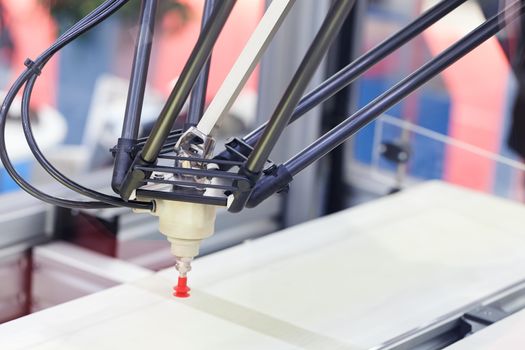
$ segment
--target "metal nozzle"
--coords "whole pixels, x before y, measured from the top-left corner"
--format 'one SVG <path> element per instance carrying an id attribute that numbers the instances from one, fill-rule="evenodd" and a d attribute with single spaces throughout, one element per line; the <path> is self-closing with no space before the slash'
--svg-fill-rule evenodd
<path id="1" fill-rule="evenodd" d="M 192 270 L 191 269 L 191 263 L 193 259 L 194 258 L 190 258 L 186 257 L 187 258 L 179 257 L 175 257 L 175 267 L 176 269 L 179 273 L 180 277 L 186 277 L 187 273 Z"/>

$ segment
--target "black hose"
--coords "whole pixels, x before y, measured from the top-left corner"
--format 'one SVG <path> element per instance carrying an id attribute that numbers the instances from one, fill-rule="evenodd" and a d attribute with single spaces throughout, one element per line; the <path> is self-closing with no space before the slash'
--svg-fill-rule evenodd
<path id="1" fill-rule="evenodd" d="M 48 195 L 38 190 L 22 178 L 17 172 L 10 160 L 6 149 L 5 138 L 5 129 L 8 112 L 16 95 L 25 83 L 29 82 L 26 90 L 30 96 L 35 81 L 41 70 L 53 55 L 72 41 L 110 16 L 128 2 L 128 0 L 108 0 L 102 4 L 58 38 L 56 42 L 49 48 L 34 62 L 27 62 L 28 68 L 19 77 L 10 89 L 5 98 L 0 111 L 0 158 L 6 170 L 18 185 L 32 196 L 50 204 L 69 208 L 96 209 L 120 206 L 149 210 L 153 209 L 153 204 L 146 202 L 126 202 L 121 199 L 87 189 L 75 183 L 56 170 L 41 153 L 36 143 L 31 144 L 30 140 L 35 141 L 31 131 L 31 123 L 24 123 L 24 131 L 33 154 L 42 156 L 39 161 L 51 175 L 53 169 L 60 182 L 82 194 L 100 200 L 96 202 L 72 201 Z M 29 96 L 24 96 L 28 105 L 22 107 L 22 118 L 29 116 Z"/>

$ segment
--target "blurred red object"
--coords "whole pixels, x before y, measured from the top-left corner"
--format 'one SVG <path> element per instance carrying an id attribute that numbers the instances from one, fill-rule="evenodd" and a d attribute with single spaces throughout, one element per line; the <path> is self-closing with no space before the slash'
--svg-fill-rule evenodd
<path id="1" fill-rule="evenodd" d="M 177 18 L 167 16 L 163 23 L 164 30 L 158 32 L 159 42 L 156 49 L 156 61 L 154 61 L 154 84 L 157 89 L 167 95 L 170 93 L 173 80 L 177 78 L 182 70 L 197 40 L 200 30 L 204 0 L 186 0 L 185 2 L 190 9 L 192 18 L 182 26 Z M 214 50 L 207 97 L 208 101 L 215 95 L 261 18 L 264 12 L 264 0 L 240 0 L 236 5 L 218 40 Z M 257 91 L 258 70 L 256 70 L 245 87 L 253 91 Z"/>
<path id="2" fill-rule="evenodd" d="M 5 10 L 5 19 L 14 43 L 13 52 L 13 61 L 11 82 L 25 69 L 24 62 L 26 58 L 34 59 L 43 51 L 53 43 L 56 37 L 57 32 L 57 28 L 52 18 L 47 9 L 43 8 L 38 0 L 1 0 Z M 31 101 L 33 109 L 38 109 L 43 105 L 55 105 L 56 94 L 57 62 L 58 61 L 54 60 L 49 63 L 35 87 L 35 92 Z"/>

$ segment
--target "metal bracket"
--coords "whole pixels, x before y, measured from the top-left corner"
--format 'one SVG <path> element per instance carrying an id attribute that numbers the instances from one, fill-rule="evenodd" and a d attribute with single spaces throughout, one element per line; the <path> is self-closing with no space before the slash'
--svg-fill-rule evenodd
<path id="1" fill-rule="evenodd" d="M 470 330 L 469 334 L 475 333 L 509 316 L 510 314 L 499 309 L 491 305 L 477 308 L 464 314 L 461 320 L 465 323 L 470 326 Z"/>
<path id="2" fill-rule="evenodd" d="M 380 154 L 386 159 L 391 162 L 398 164 L 405 164 L 409 161 L 411 154 L 411 149 L 409 144 L 401 141 L 395 140 L 397 141 L 383 143 L 380 147 Z"/>

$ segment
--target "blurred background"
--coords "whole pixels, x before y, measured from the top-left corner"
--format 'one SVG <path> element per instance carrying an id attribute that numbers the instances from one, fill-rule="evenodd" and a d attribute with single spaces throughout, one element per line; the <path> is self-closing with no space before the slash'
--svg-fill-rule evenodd
<path id="1" fill-rule="evenodd" d="M 275 196 L 259 207 L 236 216 L 220 211 L 215 235 L 202 250 L 206 254 L 324 215 L 393 193 L 420 182 L 437 179 L 520 202 L 524 202 L 525 166 L 519 156 L 507 146 L 518 83 L 511 64 L 518 49 L 519 26 L 512 26 L 497 38 L 490 40 L 357 134 L 353 139 L 295 179 L 287 196 Z M 49 207 L 22 193 L 2 169 L 0 173 L 0 223 L 0 277 L 11 283 L 0 291 L 0 322 L 4 321 L 109 287 L 123 281 L 67 260 L 74 256 L 81 256 L 96 265 L 97 259 L 118 259 L 142 268 L 157 270 L 173 265 L 168 245 L 158 232 L 155 219 L 118 209 L 87 213 Z M 131 0 L 122 11 L 67 47 L 48 65 L 37 84 L 32 103 L 36 137 L 49 159 L 60 169 L 87 186 L 109 191 L 112 157 L 109 151 L 120 136 L 137 27 L 139 0 Z M 498 2 L 481 3 L 470 1 L 376 66 L 351 86 L 295 123 L 282 139 L 272 157 L 275 162 L 284 161 L 406 76 L 484 21 L 485 17 L 497 10 Z M 243 135 L 268 119 L 323 19 L 330 0 L 302 0 L 297 2 L 234 107 L 221 132 L 221 139 Z M 52 43 L 59 33 L 85 15 L 102 1 L 44 0 L 0 0 L 0 89 L 6 90 L 22 70 L 27 57 L 34 58 Z M 142 118 L 143 136 L 147 134 L 182 69 L 199 33 L 204 0 L 161 0 L 148 87 Z M 309 90 L 362 54 L 402 28 L 436 2 L 432 0 L 360 0 L 313 81 Z M 207 102 L 211 101 L 264 11 L 267 2 L 260 0 L 239 0 L 219 40 L 213 55 Z M 20 126 L 18 111 L 14 108 L 8 124 L 8 148 L 18 170 L 28 179 L 53 193 L 69 193 L 57 185 L 35 164 L 25 143 Z M 41 245 L 58 241 L 69 245 Z"/>

